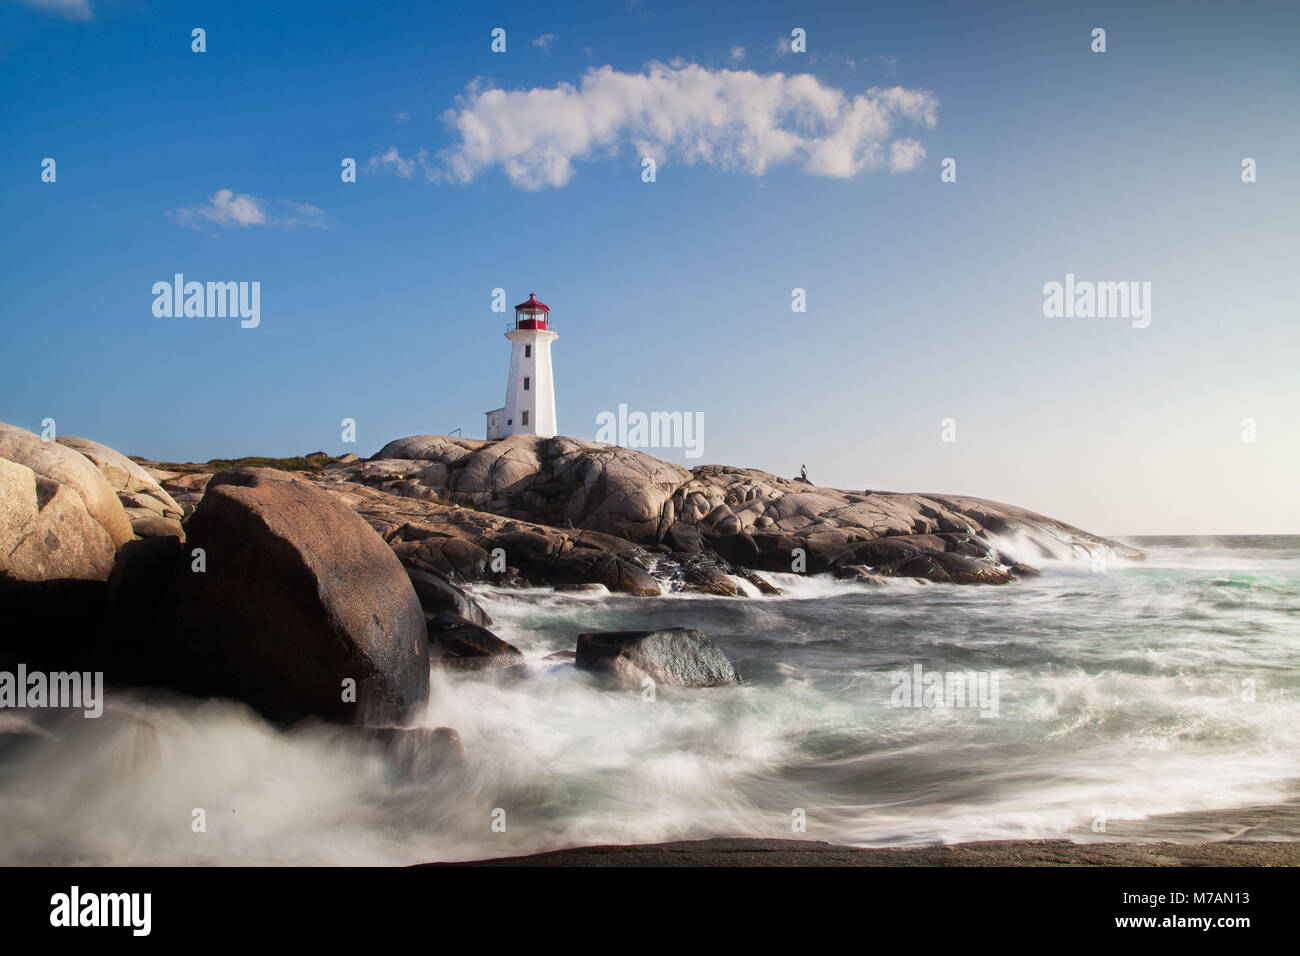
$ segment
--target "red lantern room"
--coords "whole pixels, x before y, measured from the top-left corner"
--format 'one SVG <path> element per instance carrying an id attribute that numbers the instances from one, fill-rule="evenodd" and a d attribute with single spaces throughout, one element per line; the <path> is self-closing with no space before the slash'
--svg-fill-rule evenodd
<path id="1" fill-rule="evenodd" d="M 516 329 L 530 329 L 549 330 L 549 308 L 544 303 L 537 301 L 534 294 L 530 293 L 529 299 L 525 302 L 516 306 Z"/>

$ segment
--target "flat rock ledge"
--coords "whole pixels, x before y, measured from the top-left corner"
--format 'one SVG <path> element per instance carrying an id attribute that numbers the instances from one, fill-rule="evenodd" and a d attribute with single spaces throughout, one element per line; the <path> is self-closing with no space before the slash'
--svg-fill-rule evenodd
<path id="1" fill-rule="evenodd" d="M 1141 557 L 1140 552 L 1027 509 L 971 497 L 825 488 L 751 469 L 706 464 L 690 471 L 634 450 L 562 437 L 544 439 L 522 434 L 491 442 L 427 434 L 390 442 L 374 458 L 327 469 L 309 477 L 342 497 L 375 527 L 409 567 L 431 570 L 465 581 L 488 580 L 501 584 L 569 586 L 596 583 L 618 592 L 651 595 L 678 589 L 731 597 L 749 593 L 735 579 L 743 579 L 761 594 L 780 590 L 757 572 L 835 573 L 842 578 L 914 577 L 955 584 L 1005 584 L 1036 572 L 1032 563 L 1045 558 Z M 493 569 L 492 554 L 503 554 L 509 572 Z"/>

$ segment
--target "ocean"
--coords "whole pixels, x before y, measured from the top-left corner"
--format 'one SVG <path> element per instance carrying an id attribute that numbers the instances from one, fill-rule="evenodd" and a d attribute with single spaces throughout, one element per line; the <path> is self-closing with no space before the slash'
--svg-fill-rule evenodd
<path id="1" fill-rule="evenodd" d="M 584 845 L 737 836 L 809 839 L 864 846 L 901 846 L 994 839 L 1149 840 L 1298 839 L 1300 827 L 1300 536 L 1125 539 L 1146 553 L 1145 561 L 1042 562 L 1042 574 L 1007 586 L 952 586 L 896 578 L 873 585 L 773 574 L 785 597 L 718 598 L 674 593 L 657 598 L 476 588 L 498 635 L 519 647 L 530 661 L 524 677 L 495 680 L 435 676 L 425 725 L 456 727 L 467 749 L 464 767 L 439 774 L 407 773 L 379 750 L 322 725 L 279 731 L 237 703 L 191 701 L 143 689 L 109 693 L 103 718 L 65 717 L 48 724 L 49 738 L 0 753 L 0 864 L 397 864 L 492 857 Z M 740 685 L 698 689 L 609 687 L 548 654 L 572 649 L 579 631 L 691 626 L 709 635 L 745 678 Z"/>

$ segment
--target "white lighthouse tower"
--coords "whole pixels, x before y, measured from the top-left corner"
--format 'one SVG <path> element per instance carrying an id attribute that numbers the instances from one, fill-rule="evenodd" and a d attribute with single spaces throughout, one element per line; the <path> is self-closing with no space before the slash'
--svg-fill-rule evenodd
<path id="1" fill-rule="evenodd" d="M 536 300 L 535 295 L 530 293 L 529 300 L 515 307 L 515 322 L 504 334 L 513 343 L 506 394 L 506 403 L 503 408 L 487 412 L 487 439 L 492 440 L 515 434 L 530 434 L 549 439 L 557 434 L 555 403 L 550 346 L 559 336 L 551 328 L 548 306 Z"/>

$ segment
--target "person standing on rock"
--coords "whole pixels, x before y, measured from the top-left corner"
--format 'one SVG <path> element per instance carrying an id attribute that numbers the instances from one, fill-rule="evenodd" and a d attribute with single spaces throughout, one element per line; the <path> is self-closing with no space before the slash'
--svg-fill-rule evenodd
<path id="1" fill-rule="evenodd" d="M 801 478 L 804 482 L 808 482 L 807 475 L 806 465 L 801 464 Z"/>

